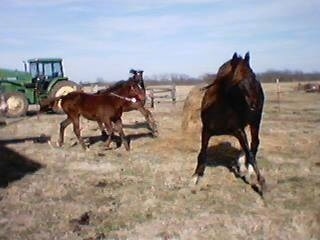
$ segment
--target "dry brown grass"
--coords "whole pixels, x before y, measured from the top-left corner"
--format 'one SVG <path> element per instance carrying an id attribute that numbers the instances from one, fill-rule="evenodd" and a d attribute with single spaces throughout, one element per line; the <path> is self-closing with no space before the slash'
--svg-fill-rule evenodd
<path id="1" fill-rule="evenodd" d="M 95 123 L 83 120 L 84 129 L 82 135 L 91 137 L 92 144 L 88 152 L 84 152 L 79 145 L 73 145 L 76 141 L 71 128 L 67 128 L 66 145 L 62 148 L 51 147 L 47 144 L 37 142 L 38 137 L 44 133 L 51 136 L 53 143 L 58 139 L 58 123 L 65 117 L 61 115 L 42 115 L 38 121 L 34 115 L 0 129 L 1 150 L 0 171 L 0 179 L 3 183 L 4 176 L 12 180 L 8 186 L 1 185 L 0 192 L 0 239 L 259 239 L 320 239 L 320 160 L 319 156 L 320 136 L 320 94 L 311 94 L 293 91 L 295 84 L 281 85 L 281 95 L 280 112 L 274 85 L 265 84 L 266 102 L 261 133 L 261 146 L 258 155 L 258 160 L 269 187 L 264 200 L 243 181 L 232 174 L 225 166 L 227 161 L 232 161 L 238 144 L 233 138 L 225 136 L 212 139 L 209 151 L 211 162 L 214 158 L 218 161 L 207 168 L 202 182 L 197 186 L 191 185 L 191 176 L 194 170 L 199 146 L 199 134 L 184 134 L 181 130 L 182 102 L 172 105 L 168 103 L 157 104 L 153 112 L 159 124 L 160 137 L 156 139 L 148 138 L 148 130 L 137 127 L 136 121 L 143 122 L 143 117 L 137 112 L 126 113 L 123 120 L 127 126 L 125 132 L 132 137 L 131 143 L 132 151 L 128 154 L 123 147 L 110 151 L 105 151 Z M 189 88 L 178 88 L 178 96 L 187 96 Z M 30 161 L 42 164 L 40 169 L 26 168 L 33 166 Z M 81 221 L 81 216 L 88 212 L 89 221 Z M 231 147 L 221 143 L 231 141 Z"/>

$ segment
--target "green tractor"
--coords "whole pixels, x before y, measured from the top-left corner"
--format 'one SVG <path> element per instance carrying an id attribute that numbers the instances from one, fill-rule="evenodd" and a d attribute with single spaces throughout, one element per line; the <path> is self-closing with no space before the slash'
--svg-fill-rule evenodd
<path id="1" fill-rule="evenodd" d="M 27 71 L 27 63 L 24 61 L 24 71 L 0 69 L 0 93 L 3 93 L 7 102 L 8 108 L 6 115 L 8 117 L 19 117 L 24 115 L 27 113 L 29 104 L 39 104 L 43 99 L 51 97 L 56 97 L 67 94 L 70 92 L 81 89 L 79 85 L 69 80 L 64 75 L 62 63 L 62 59 L 58 58 L 38 58 L 28 60 L 29 66 L 29 71 Z M 52 110 L 58 113 L 62 112 L 60 107 Z"/>

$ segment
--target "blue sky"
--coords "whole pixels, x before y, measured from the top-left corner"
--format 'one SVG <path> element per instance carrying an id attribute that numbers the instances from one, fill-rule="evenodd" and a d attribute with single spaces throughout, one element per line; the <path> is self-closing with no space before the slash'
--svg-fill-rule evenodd
<path id="1" fill-rule="evenodd" d="M 248 0 L 104 0 L 0 0 L 1 9 L 0 24 L 0 67 L 22 69 L 22 60 L 38 57 L 63 57 L 65 72 L 73 81 L 94 81 L 99 76 L 108 81 L 127 79 L 129 68 L 144 69 L 147 76 L 172 73 L 185 73 L 195 78 L 207 73 L 215 73 L 220 65 L 231 57 L 235 51 L 243 55 L 250 50 L 252 67 L 257 73 L 271 69 L 280 70 L 299 70 L 307 72 L 320 71 L 320 0 L 270 0 L 266 1 Z"/>

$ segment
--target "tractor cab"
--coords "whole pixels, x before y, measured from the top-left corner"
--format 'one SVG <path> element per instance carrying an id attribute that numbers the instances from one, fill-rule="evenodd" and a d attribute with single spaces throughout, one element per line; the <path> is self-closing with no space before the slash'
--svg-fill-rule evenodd
<path id="1" fill-rule="evenodd" d="M 32 85 L 37 86 L 34 88 L 37 88 L 40 94 L 46 92 L 49 85 L 52 80 L 56 78 L 63 78 L 64 76 L 62 63 L 62 59 L 58 58 L 39 58 L 35 59 L 31 59 L 28 61 L 29 65 L 29 71 L 32 77 Z"/>
<path id="2" fill-rule="evenodd" d="M 35 79 L 39 78 L 38 80 L 46 79 L 50 79 L 58 77 L 64 77 L 62 63 L 62 59 L 58 58 L 50 58 L 46 59 L 42 58 L 38 58 L 36 59 L 31 59 L 27 62 L 29 62 L 29 67 L 30 75 L 31 73 L 33 79 Z"/>

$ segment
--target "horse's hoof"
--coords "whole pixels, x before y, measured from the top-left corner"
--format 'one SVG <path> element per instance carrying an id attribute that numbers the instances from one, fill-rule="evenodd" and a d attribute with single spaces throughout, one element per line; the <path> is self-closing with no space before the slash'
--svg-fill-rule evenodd
<path id="1" fill-rule="evenodd" d="M 157 138 L 159 135 L 159 134 L 158 130 L 152 130 L 152 136 L 153 138 Z"/>
<path id="2" fill-rule="evenodd" d="M 53 144 L 52 144 L 51 140 L 48 140 L 47 142 L 50 147 L 53 148 L 54 148 Z"/>
<path id="3" fill-rule="evenodd" d="M 89 149 L 86 145 L 82 145 L 82 147 L 84 151 L 88 151 Z"/>
<path id="4" fill-rule="evenodd" d="M 193 177 L 193 181 L 194 185 L 196 185 L 200 182 L 201 178 L 199 175 L 195 174 Z"/>
<path id="5" fill-rule="evenodd" d="M 130 151 L 130 146 L 125 146 L 126 151 Z"/>
<path id="6" fill-rule="evenodd" d="M 246 182 L 247 182 L 252 185 L 254 184 L 258 184 L 257 178 L 253 168 L 251 164 L 249 164 L 248 168 L 245 175 L 243 176 L 242 176 Z"/>
<path id="7" fill-rule="evenodd" d="M 261 190 L 261 192 L 266 192 L 267 190 L 267 186 L 266 181 L 264 177 L 260 176 L 260 179 L 258 180 Z"/>
<path id="8" fill-rule="evenodd" d="M 62 147 L 63 144 L 60 142 L 56 142 L 56 146 L 58 147 Z"/>

